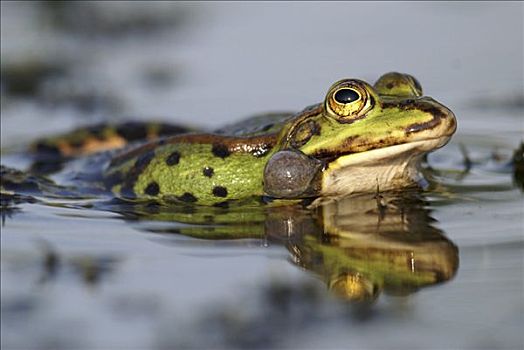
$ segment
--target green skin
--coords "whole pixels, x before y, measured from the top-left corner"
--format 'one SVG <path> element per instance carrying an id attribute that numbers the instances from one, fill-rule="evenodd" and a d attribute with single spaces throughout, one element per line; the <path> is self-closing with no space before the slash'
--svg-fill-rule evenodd
<path id="1" fill-rule="evenodd" d="M 330 89 L 323 104 L 314 105 L 293 116 L 288 114 L 259 117 L 228 127 L 226 131 L 213 134 L 189 134 L 179 135 L 146 145 L 122 155 L 112 162 L 105 172 L 106 185 L 119 196 L 195 203 L 201 205 L 221 205 L 229 201 L 269 195 L 278 198 L 300 198 L 321 196 L 327 190 L 321 185 L 322 178 L 328 174 L 334 161 L 343 156 L 406 143 L 450 137 L 456 129 L 455 117 L 451 111 L 431 98 L 423 97 L 420 85 L 412 76 L 398 73 L 388 73 L 380 78 L 373 87 L 359 80 L 343 80 L 334 84 Z M 302 168 L 296 172 L 316 172 L 313 177 L 304 180 L 288 195 L 278 187 L 269 191 L 264 172 L 272 157 L 281 150 L 292 150 L 304 157 L 318 162 L 318 169 Z M 349 89 L 358 93 L 358 100 L 340 103 L 335 100 L 335 93 L 341 89 Z"/>
<path id="2" fill-rule="evenodd" d="M 422 155 L 444 145 L 456 129 L 455 117 L 451 111 L 431 98 L 422 96 L 422 90 L 415 78 L 405 74 L 387 72 L 372 86 L 358 79 L 345 79 L 334 84 L 328 91 L 324 102 L 311 106 L 296 114 L 286 113 L 261 115 L 210 133 L 196 133 L 185 127 L 163 124 L 126 123 L 113 126 L 98 125 L 71 133 L 41 140 L 32 145 L 36 161 L 33 170 L 41 174 L 56 172 L 68 160 L 104 150 L 121 147 L 132 142 L 147 142 L 137 146 L 108 154 L 99 154 L 98 158 L 87 158 L 86 172 L 76 172 L 77 176 L 72 185 L 88 191 L 90 187 L 109 190 L 121 198 L 152 200 L 168 203 L 178 202 L 202 205 L 228 206 L 232 202 L 271 201 L 276 202 L 348 195 L 353 193 L 374 192 L 377 186 L 382 190 L 392 190 L 412 185 L 416 179 L 410 177 L 418 167 Z"/>

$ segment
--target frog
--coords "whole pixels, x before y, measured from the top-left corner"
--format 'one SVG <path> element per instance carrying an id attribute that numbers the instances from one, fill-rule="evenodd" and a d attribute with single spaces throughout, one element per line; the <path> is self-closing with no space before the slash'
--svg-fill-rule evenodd
<path id="1" fill-rule="evenodd" d="M 91 182 L 124 200 L 151 200 L 163 203 L 181 203 L 195 205 L 226 207 L 231 203 L 256 198 L 264 203 L 335 198 L 373 192 L 379 188 L 386 191 L 423 184 L 420 168 L 424 155 L 445 145 L 457 129 L 456 117 L 450 109 L 428 96 L 424 96 L 419 81 L 409 74 L 391 72 L 383 75 L 372 85 L 363 80 L 350 78 L 339 80 L 330 86 L 323 101 L 309 106 L 297 113 L 288 112 L 261 115 L 209 132 L 204 132 L 183 126 L 156 124 L 155 128 L 137 124 L 128 124 L 127 140 L 120 126 L 97 126 L 86 132 L 80 131 L 36 141 L 31 148 L 37 155 L 47 155 L 47 159 L 79 158 L 91 155 L 88 169 L 89 177 L 84 183 Z M 141 128 L 147 131 L 136 132 Z"/>

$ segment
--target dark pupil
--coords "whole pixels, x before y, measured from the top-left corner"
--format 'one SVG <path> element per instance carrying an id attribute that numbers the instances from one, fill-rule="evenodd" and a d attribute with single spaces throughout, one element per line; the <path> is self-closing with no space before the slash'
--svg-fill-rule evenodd
<path id="1" fill-rule="evenodd" d="M 339 90 L 335 93 L 334 98 L 338 103 L 344 104 L 356 101 L 360 98 L 360 96 L 355 90 L 351 89 L 342 89 L 340 90 Z"/>

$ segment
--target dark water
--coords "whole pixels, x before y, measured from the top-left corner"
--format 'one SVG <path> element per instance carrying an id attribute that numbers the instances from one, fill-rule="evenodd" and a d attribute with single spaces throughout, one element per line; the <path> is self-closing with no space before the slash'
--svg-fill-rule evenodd
<path id="1" fill-rule="evenodd" d="M 524 320 L 524 207 L 522 187 L 510 162 L 524 132 L 523 79 L 523 3 L 200 3 L 196 4 L 174 3 L 1 3 L 2 100 L 1 105 L 2 163 L 22 168 L 28 164 L 11 154 L 35 138 L 97 121 L 156 118 L 215 128 L 254 113 L 276 110 L 297 110 L 321 100 L 330 84 L 343 77 L 357 77 L 372 81 L 386 71 L 397 70 L 412 74 L 420 80 L 426 93 L 449 106 L 458 117 L 459 129 L 449 145 L 431 155 L 432 185 L 425 193 L 384 194 L 380 202 L 372 195 L 311 210 L 297 209 L 273 211 L 266 208 L 191 211 L 186 208 L 131 207 L 98 199 L 37 198 L 2 208 L 1 257 L 1 348 L 323 348 L 522 348 Z M 208 216 L 207 225 L 194 225 L 194 220 Z"/>

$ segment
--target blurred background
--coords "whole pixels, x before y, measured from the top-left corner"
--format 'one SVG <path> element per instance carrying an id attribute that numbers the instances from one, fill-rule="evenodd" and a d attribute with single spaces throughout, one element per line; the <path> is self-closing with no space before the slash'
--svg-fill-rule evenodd
<path id="1" fill-rule="evenodd" d="M 523 344 L 523 221 L 522 192 L 513 185 L 509 172 L 498 172 L 491 158 L 495 153 L 508 161 L 524 135 L 524 77 L 523 2 L 223 2 L 1 1 L 1 155 L 23 148 L 34 138 L 101 121 L 158 119 L 212 129 L 258 112 L 298 110 L 322 100 L 331 83 L 347 76 L 373 82 L 384 72 L 399 71 L 415 75 L 426 93 L 455 111 L 459 127 L 452 143 L 433 157 L 438 164 L 461 166 L 463 160 L 458 144 L 466 144 L 472 158 L 487 163 L 446 199 L 433 199 L 432 210 L 438 226 L 460 249 L 460 269 L 454 281 L 444 287 L 425 290 L 409 298 L 380 299 L 372 310 L 349 309 L 325 296 L 322 284 L 288 262 L 289 253 L 281 246 L 251 241 L 210 246 L 182 238 L 170 240 L 153 236 L 139 223 L 117 222 L 114 214 L 102 211 L 84 212 L 61 206 L 23 204 L 19 212 L 2 216 L 2 348 L 40 348 L 53 349 L 127 347 L 142 348 L 271 348 L 521 348 Z M 43 266 L 53 266 L 53 254 L 44 255 L 34 242 L 42 238 L 72 262 L 53 283 L 35 285 Z M 101 276 L 96 288 L 79 282 L 78 274 L 90 282 L 93 260 Z M 277 288 L 265 288 L 278 280 Z"/>
<path id="2" fill-rule="evenodd" d="M 459 2 L 455 3 L 305 2 L 266 3 L 218 2 L 132 2 L 108 2 L 3 2 L 1 7 L 2 97 L 2 147 L 30 139 L 34 129 L 24 126 L 38 124 L 40 134 L 95 120 L 127 118 L 158 118 L 214 127 L 252 114 L 272 110 L 300 110 L 305 106 L 322 100 L 328 87 L 336 80 L 346 77 L 361 78 L 372 82 L 387 71 L 407 72 L 418 78 L 427 94 L 450 106 L 459 117 L 461 127 L 478 127 L 479 121 L 474 113 L 461 113 L 461 108 L 476 107 L 480 111 L 500 105 L 510 108 L 522 107 L 523 55 L 522 3 Z M 490 119 L 486 129 L 491 130 Z"/>

